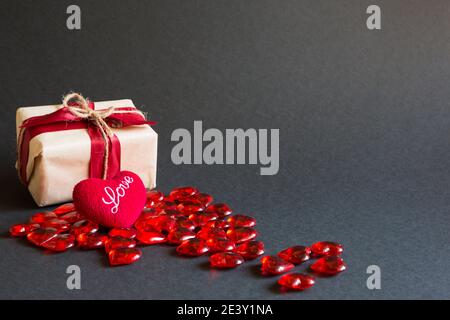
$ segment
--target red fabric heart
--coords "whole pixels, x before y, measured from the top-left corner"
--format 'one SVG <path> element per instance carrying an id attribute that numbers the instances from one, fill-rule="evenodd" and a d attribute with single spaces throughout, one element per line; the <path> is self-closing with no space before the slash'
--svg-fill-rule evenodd
<path id="1" fill-rule="evenodd" d="M 107 227 L 130 227 L 137 219 L 141 213 L 146 201 L 146 189 L 141 179 L 135 173 L 128 171 L 122 171 L 114 177 L 106 180 L 95 178 L 91 178 L 81 181 L 74 187 L 73 194 L 73 202 L 77 211 L 83 215 L 88 219 Z"/>

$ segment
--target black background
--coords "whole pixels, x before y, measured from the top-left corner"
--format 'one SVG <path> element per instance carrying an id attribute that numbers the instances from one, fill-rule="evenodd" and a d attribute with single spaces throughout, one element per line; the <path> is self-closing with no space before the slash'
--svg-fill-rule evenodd
<path id="1" fill-rule="evenodd" d="M 82 12 L 81 31 L 69 31 L 66 27 L 68 1 L 1 1 L 0 6 L 1 58 L 0 107 L 2 146 L 1 158 L 0 247 L 0 298 L 26 298 L 279 299 L 331 298 L 336 299 L 449 298 L 449 207 L 450 111 L 449 104 L 450 2 L 443 1 L 265 1 L 171 1 L 76 1 Z M 257 260 L 229 272 L 210 271 L 206 258 L 184 259 L 176 257 L 171 247 L 146 247 L 141 261 L 129 267 L 109 268 L 104 253 L 73 250 L 63 254 L 45 255 L 39 250 L 7 236 L 8 227 L 27 218 L 38 210 L 15 174 L 15 111 L 16 107 L 59 103 L 61 95 L 71 90 L 79 91 L 95 100 L 130 98 L 159 123 L 155 128 L 159 135 L 158 168 L 158 187 L 165 192 L 178 185 L 194 185 L 233 207 L 236 212 L 254 215 L 269 255 L 288 246 L 323 240 L 339 241 L 344 245 L 348 271 L 334 278 L 319 279 L 315 287 L 304 293 L 280 294 L 276 279 L 259 276 Z M 280 128 L 280 172 L 274 176 L 259 176 L 259 166 L 243 165 L 172 165 L 170 134 L 176 128 L 192 128 L 194 120 L 203 120 L 203 128 Z M 370 31 L 366 28 L 366 7 L 376 3 L 382 8 L 382 30 Z M 65 268 L 71 264 L 80 265 L 82 272 L 82 290 L 67 290 Z M 382 272 L 382 290 L 367 290 L 366 267 L 379 264 Z"/>

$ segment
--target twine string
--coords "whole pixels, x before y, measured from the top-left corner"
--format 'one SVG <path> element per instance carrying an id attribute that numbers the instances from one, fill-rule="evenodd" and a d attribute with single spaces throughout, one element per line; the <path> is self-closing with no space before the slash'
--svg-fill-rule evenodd
<path id="1" fill-rule="evenodd" d="M 126 111 L 116 110 L 113 106 L 106 109 L 98 110 L 91 109 L 89 106 L 89 100 L 85 98 L 79 93 L 69 93 L 63 99 L 62 106 L 67 108 L 73 115 L 82 119 L 86 119 L 98 127 L 104 141 L 105 149 L 103 160 L 103 169 L 102 180 L 107 178 L 108 169 L 109 151 L 110 139 L 114 134 L 112 130 L 105 120 L 107 118 L 112 114 L 123 113 L 138 113 L 144 115 L 138 110 L 132 110 Z M 75 102 L 75 104 L 71 103 L 69 102 Z"/>

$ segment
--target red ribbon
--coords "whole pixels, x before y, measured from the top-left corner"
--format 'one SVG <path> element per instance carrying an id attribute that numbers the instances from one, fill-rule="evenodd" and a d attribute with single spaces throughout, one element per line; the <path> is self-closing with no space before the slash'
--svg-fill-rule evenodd
<path id="1" fill-rule="evenodd" d="M 32 138 L 42 133 L 79 129 L 86 129 L 91 140 L 91 152 L 89 172 L 89 177 L 94 178 L 101 178 L 103 171 L 103 159 L 105 152 L 105 142 L 99 129 L 91 120 L 84 118 L 79 118 L 69 111 L 67 107 L 63 107 L 52 113 L 29 118 L 23 122 L 20 128 L 22 130 L 18 148 L 20 151 L 18 162 L 19 177 L 24 184 L 28 184 L 26 172 L 29 154 L 29 143 Z M 155 122 L 147 121 L 141 113 L 135 112 L 137 108 L 131 107 L 122 107 L 118 108 L 114 108 L 114 111 L 131 111 L 128 113 L 113 113 L 103 120 L 112 128 L 121 128 L 134 125 L 141 125 L 145 124 L 150 125 L 155 124 Z M 109 150 L 107 178 L 115 176 L 120 170 L 120 142 L 115 134 L 109 138 Z M 93 102 L 89 102 L 89 107 L 95 111 L 95 106 Z"/>

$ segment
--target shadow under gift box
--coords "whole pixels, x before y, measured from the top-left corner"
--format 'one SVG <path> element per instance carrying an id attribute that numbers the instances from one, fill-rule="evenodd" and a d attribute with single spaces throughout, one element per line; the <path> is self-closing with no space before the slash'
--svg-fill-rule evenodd
<path id="1" fill-rule="evenodd" d="M 28 161 L 26 170 L 28 182 L 28 189 L 38 206 L 45 206 L 72 200 L 72 192 L 74 187 L 79 181 L 89 178 L 89 166 L 91 154 L 91 140 L 86 129 L 75 129 L 42 133 L 30 139 Z M 120 142 L 121 166 L 120 170 L 126 170 L 134 172 L 140 177 L 147 188 L 154 188 L 156 184 L 157 146 L 157 133 L 148 125 L 138 125 L 122 128 L 111 128 Z M 62 105 L 50 105 L 48 106 L 26 107 L 18 108 L 16 114 L 16 122 L 17 138 L 22 122 L 31 117 L 44 115 L 56 111 Z M 127 99 L 120 100 L 95 102 L 95 109 L 99 110 L 111 107 L 134 107 L 133 101 Z"/>

